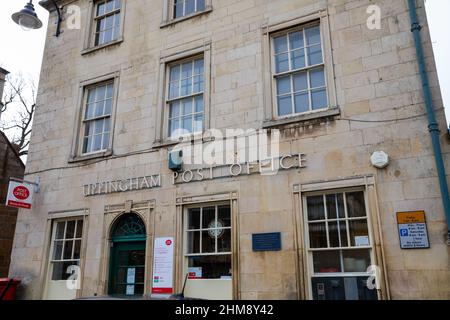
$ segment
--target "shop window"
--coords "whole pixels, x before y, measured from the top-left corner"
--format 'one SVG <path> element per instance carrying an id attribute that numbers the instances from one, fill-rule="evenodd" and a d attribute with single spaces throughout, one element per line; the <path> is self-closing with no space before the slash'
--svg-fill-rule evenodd
<path id="1" fill-rule="evenodd" d="M 350 191 L 346 192 L 330 193 L 307 196 L 305 200 L 306 210 L 308 245 L 311 270 L 311 284 L 314 299 L 371 299 L 376 298 L 377 294 L 376 290 L 369 290 L 365 282 L 369 276 L 367 272 L 368 267 L 372 265 L 372 244 L 370 237 L 367 212 L 365 204 L 364 191 Z"/>
<path id="2" fill-rule="evenodd" d="M 69 268 L 71 266 L 79 266 L 81 251 L 83 224 L 83 219 L 75 219 L 73 220 L 58 221 L 54 223 L 54 228 L 52 238 L 52 242 L 51 257 L 50 261 L 51 265 L 51 280 L 55 281 L 60 280 L 67 280 L 72 273 Z"/>
<path id="3" fill-rule="evenodd" d="M 214 205 L 209 206 L 190 208 L 186 211 L 185 232 L 185 237 L 186 241 L 185 250 L 185 256 L 187 264 L 187 271 L 190 279 L 231 279 L 231 228 L 230 205 Z"/>

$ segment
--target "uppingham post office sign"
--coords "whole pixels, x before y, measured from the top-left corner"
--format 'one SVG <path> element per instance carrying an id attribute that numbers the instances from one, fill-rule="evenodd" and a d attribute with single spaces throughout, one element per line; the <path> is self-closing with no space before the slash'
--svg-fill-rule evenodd
<path id="1" fill-rule="evenodd" d="M 397 218 L 398 228 L 400 240 L 400 245 L 402 249 L 424 249 L 430 247 L 429 242 L 425 217 L 425 211 L 416 211 L 414 212 L 401 212 L 397 213 Z"/>
<path id="2" fill-rule="evenodd" d="M 8 194 L 7 193 L 6 205 L 12 207 L 28 209 L 31 209 L 33 196 L 35 185 L 34 183 L 16 180 L 11 179 L 9 183 Z"/>

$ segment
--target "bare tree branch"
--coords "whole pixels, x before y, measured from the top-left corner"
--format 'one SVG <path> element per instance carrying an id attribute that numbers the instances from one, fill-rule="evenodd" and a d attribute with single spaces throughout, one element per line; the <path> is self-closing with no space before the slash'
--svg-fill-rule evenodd
<path id="1" fill-rule="evenodd" d="M 20 156 L 29 154 L 27 150 L 32 129 L 32 123 L 36 105 L 35 101 L 36 97 L 36 92 L 35 85 L 32 80 L 25 81 L 21 75 L 19 75 L 14 78 L 9 75 L 6 80 L 6 88 L 3 101 L 5 101 L 1 107 L 0 112 L 4 113 L 7 109 L 9 113 L 16 112 L 12 120 L 6 122 L 2 121 L 0 128 L 4 131 L 8 131 L 12 143 L 16 145 Z M 12 108 L 18 109 L 13 111 Z"/>

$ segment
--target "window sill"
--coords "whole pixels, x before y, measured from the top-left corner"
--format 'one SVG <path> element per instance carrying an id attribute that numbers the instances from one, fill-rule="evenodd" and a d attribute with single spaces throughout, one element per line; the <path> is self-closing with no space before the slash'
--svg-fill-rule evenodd
<path id="1" fill-rule="evenodd" d="M 169 140 L 169 139 L 161 141 L 155 141 L 153 144 L 153 148 L 158 149 L 156 148 L 161 148 L 170 147 L 178 144 L 185 143 L 195 143 L 200 141 L 203 142 L 201 143 L 214 141 L 216 139 L 213 137 L 209 137 L 203 136 L 204 132 L 202 134 L 190 135 L 189 137 L 187 136 L 184 137 L 179 140 Z"/>
<path id="2" fill-rule="evenodd" d="M 323 118 L 334 117 L 340 115 L 340 109 L 337 107 L 327 109 L 308 113 L 307 113 L 281 119 L 267 120 L 263 122 L 263 128 L 265 129 L 272 128 L 280 126 L 292 124 L 293 123 L 306 121 Z"/>
<path id="3" fill-rule="evenodd" d="M 84 55 L 100 50 L 108 47 L 120 44 L 122 41 L 123 43 L 123 37 L 121 37 L 113 41 L 100 45 L 97 46 L 84 49 L 81 52 L 81 54 Z"/>
<path id="4" fill-rule="evenodd" d="M 112 150 L 107 150 L 101 152 L 83 155 L 75 156 L 76 157 L 71 157 L 68 162 L 70 163 L 74 163 L 84 161 L 101 158 L 108 157 L 112 155 Z"/>
<path id="5" fill-rule="evenodd" d="M 205 8 L 205 10 L 198 12 L 185 16 L 178 18 L 166 21 L 164 21 L 160 24 L 160 28 L 164 28 L 178 23 L 196 17 L 206 14 L 212 11 L 212 6 L 210 6 Z"/>

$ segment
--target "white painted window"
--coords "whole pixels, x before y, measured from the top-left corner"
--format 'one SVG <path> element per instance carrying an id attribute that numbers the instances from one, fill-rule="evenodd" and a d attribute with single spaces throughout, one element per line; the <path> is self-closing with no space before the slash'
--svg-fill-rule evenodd
<path id="1" fill-rule="evenodd" d="M 190 275 L 190 278 L 207 279 L 231 279 L 231 214 L 230 205 L 206 205 L 208 206 L 195 207 L 187 209 L 184 227 L 185 233 L 185 254 L 187 271 Z"/>
<path id="2" fill-rule="evenodd" d="M 72 272 L 70 271 L 69 266 L 79 266 L 81 251 L 83 224 L 83 218 L 75 219 L 55 221 L 53 225 L 51 252 L 50 258 L 51 270 L 51 280 L 55 281 L 68 279 Z"/>
<path id="3" fill-rule="evenodd" d="M 173 19 L 182 18 L 180 17 L 188 16 L 197 12 L 199 12 L 204 11 L 206 7 L 205 2 L 205 0 L 173 0 Z"/>
<path id="4" fill-rule="evenodd" d="M 118 39 L 120 35 L 121 29 L 121 0 L 102 0 L 95 3 L 94 24 L 94 46 L 102 45 L 113 41 Z"/>
<path id="5" fill-rule="evenodd" d="M 364 191 L 360 190 L 352 190 L 348 191 L 324 193 L 309 195 L 303 200 L 306 210 L 306 233 L 311 281 L 311 293 L 313 298 L 318 300 L 333 299 L 376 299 L 378 291 L 367 288 L 367 280 L 369 276 L 367 271 L 369 266 L 373 265 L 373 250 Z"/>
<path id="6" fill-rule="evenodd" d="M 104 151 L 109 148 L 111 127 L 111 122 L 114 82 L 108 82 L 92 87 L 86 89 L 86 95 L 83 122 L 83 140 L 82 153 L 87 154 Z"/>
<path id="7" fill-rule="evenodd" d="M 168 136 L 173 138 L 185 134 L 198 133 L 203 131 L 204 110 L 204 61 L 203 56 L 186 60 L 169 65 L 169 74 L 167 88 L 168 86 L 166 104 L 169 109 L 168 115 Z"/>
<path id="8" fill-rule="evenodd" d="M 272 35 L 272 71 L 276 104 L 277 117 L 284 117 L 328 108 L 329 104 L 328 100 L 322 38 L 320 24 L 312 24 L 312 25 L 293 28 L 287 31 L 278 32 Z"/>

